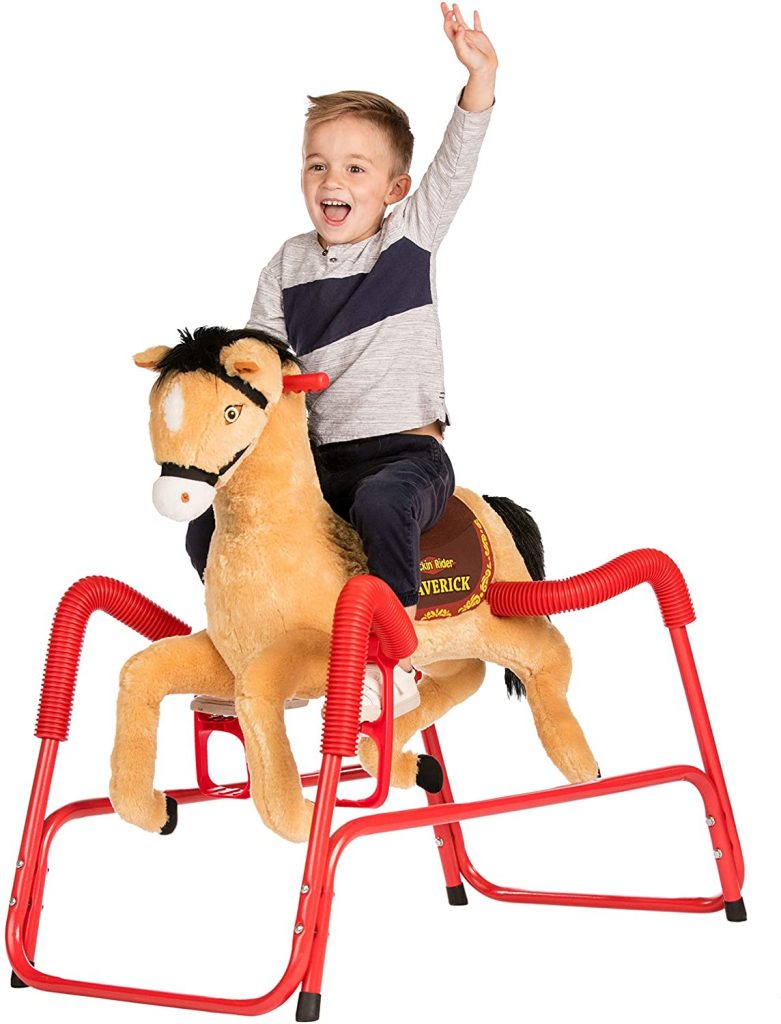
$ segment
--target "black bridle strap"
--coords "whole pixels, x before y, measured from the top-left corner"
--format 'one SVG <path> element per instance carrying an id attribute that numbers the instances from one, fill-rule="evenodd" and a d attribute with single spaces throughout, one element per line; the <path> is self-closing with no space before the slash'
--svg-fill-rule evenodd
<path id="1" fill-rule="evenodd" d="M 211 473 L 194 466 L 185 467 L 172 463 L 161 463 L 161 476 L 170 476 L 204 482 L 211 486 L 215 486 L 219 478 L 232 467 L 247 450 L 249 445 L 235 454 L 231 460 L 216 473 Z"/>
<path id="2" fill-rule="evenodd" d="M 265 410 L 268 404 L 268 400 L 264 394 L 238 376 L 230 375 L 220 363 L 219 366 L 208 371 L 239 391 L 247 398 L 262 409 Z"/>

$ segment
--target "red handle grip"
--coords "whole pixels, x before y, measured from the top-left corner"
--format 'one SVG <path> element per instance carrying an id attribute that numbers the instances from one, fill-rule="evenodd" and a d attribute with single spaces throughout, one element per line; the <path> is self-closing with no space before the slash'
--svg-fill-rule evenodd
<path id="1" fill-rule="evenodd" d="M 297 374 L 283 375 L 283 393 L 318 392 L 325 390 L 330 385 L 330 379 L 326 373 L 309 373 L 305 374 Z"/>

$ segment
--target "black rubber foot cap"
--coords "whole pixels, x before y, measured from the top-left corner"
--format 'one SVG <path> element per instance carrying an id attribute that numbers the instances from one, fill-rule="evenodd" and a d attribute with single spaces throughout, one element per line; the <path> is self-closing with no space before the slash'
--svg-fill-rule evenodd
<path id="1" fill-rule="evenodd" d="M 444 780 L 443 770 L 437 759 L 431 755 L 423 754 L 419 756 L 417 769 L 416 784 L 425 791 L 432 794 L 439 793 L 442 788 Z"/>
<path id="2" fill-rule="evenodd" d="M 11 987 L 16 989 L 20 989 L 29 987 L 26 983 L 19 978 L 14 971 L 12 971 L 10 981 Z"/>
<path id="3" fill-rule="evenodd" d="M 302 991 L 299 995 L 296 1014 L 296 1021 L 301 1022 L 309 1022 L 319 1020 L 320 1011 L 321 993 L 311 993 Z"/>
<path id="4" fill-rule="evenodd" d="M 468 905 L 468 898 L 463 883 L 458 885 L 446 887 L 449 904 L 455 906 Z"/>
<path id="5" fill-rule="evenodd" d="M 166 801 L 167 821 L 160 831 L 160 835 L 170 835 L 176 829 L 178 821 L 178 805 L 175 799 L 170 796 L 166 795 Z"/>
<path id="6" fill-rule="evenodd" d="M 744 900 L 741 898 L 736 901 L 725 901 L 724 907 L 728 921 L 739 922 L 748 920 Z"/>

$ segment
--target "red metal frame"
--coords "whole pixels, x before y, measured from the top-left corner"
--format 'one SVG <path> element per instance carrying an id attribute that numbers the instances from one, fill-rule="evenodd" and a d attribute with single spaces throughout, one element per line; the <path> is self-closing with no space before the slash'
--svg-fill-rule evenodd
<path id="1" fill-rule="evenodd" d="M 423 731 L 424 748 L 442 764 L 445 782 L 441 793 L 428 796 L 428 806 L 367 815 L 350 821 L 330 834 L 334 807 L 380 807 L 388 793 L 392 721 L 387 714 L 371 725 L 359 721 L 363 667 L 370 656 L 383 668 L 385 708 L 391 705 L 391 669 L 397 659 L 409 655 L 415 642 L 410 622 L 388 587 L 372 577 L 356 577 L 344 588 L 335 613 L 320 770 L 302 776 L 303 786 L 318 786 L 314 815 L 291 940 L 290 961 L 281 979 L 269 992 L 252 999 L 229 999 L 126 987 L 57 977 L 33 967 L 50 849 L 55 836 L 64 823 L 85 816 L 114 813 L 108 798 L 78 801 L 45 815 L 60 741 L 66 740 L 80 650 L 88 619 L 95 609 L 105 610 L 151 639 L 188 632 L 188 627 L 124 584 L 94 576 L 73 585 L 60 604 L 52 631 L 37 730 L 41 745 L 14 879 L 6 929 L 6 943 L 13 970 L 22 983 L 50 991 L 252 1016 L 278 1007 L 300 986 L 299 1020 L 317 1018 L 336 870 L 345 848 L 357 838 L 374 833 L 429 826 L 435 830 L 447 891 L 461 888 L 464 880 L 483 895 L 502 901 L 665 911 L 712 912 L 727 906 L 731 920 L 743 919 L 741 891 L 745 869 L 732 811 L 685 626 L 695 618 L 684 580 L 674 563 L 660 552 L 644 551 L 626 554 L 598 569 L 566 581 L 492 584 L 488 597 L 494 614 L 544 614 L 596 604 L 645 581 L 653 586 L 672 641 L 704 767 L 669 766 L 583 784 L 466 803 L 455 802 L 435 727 Z M 701 794 L 722 891 L 713 897 L 667 898 L 530 891 L 498 886 L 485 879 L 470 862 L 459 823 L 471 819 L 679 782 L 691 783 Z M 337 796 L 339 782 L 368 777 L 360 765 L 342 765 L 343 758 L 355 753 L 359 731 L 372 734 L 380 746 L 380 772 L 372 795 L 352 802 Z M 203 747 L 198 788 L 169 792 L 179 804 L 246 794 L 246 783 L 220 787 L 210 780 Z M 236 720 L 196 725 L 197 744 L 216 726 L 241 737 Z"/>
<path id="2" fill-rule="evenodd" d="M 207 797 L 245 799 L 250 795 L 249 770 L 247 780 L 242 783 L 229 785 L 217 784 L 212 780 L 209 770 L 208 743 L 210 735 L 214 732 L 223 732 L 234 736 L 244 743 L 243 733 L 237 718 L 233 716 L 215 715 L 195 710 L 194 717 L 195 764 L 198 788 Z"/>

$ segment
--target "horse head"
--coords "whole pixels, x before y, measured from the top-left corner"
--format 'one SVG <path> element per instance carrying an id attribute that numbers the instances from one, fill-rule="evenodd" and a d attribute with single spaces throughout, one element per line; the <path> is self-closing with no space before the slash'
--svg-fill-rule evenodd
<path id="1" fill-rule="evenodd" d="M 260 331 L 249 329 L 231 331 L 218 327 L 201 327 L 193 334 L 180 330 L 181 343 L 174 347 L 154 346 L 133 357 L 136 365 L 159 373 L 150 395 L 150 432 L 156 461 L 162 469 L 153 489 L 153 500 L 158 511 L 174 520 L 187 521 L 196 518 L 211 505 L 218 489 L 224 487 L 258 442 L 284 390 L 306 390 L 292 383 L 301 378 L 295 358 L 284 343 Z"/>

